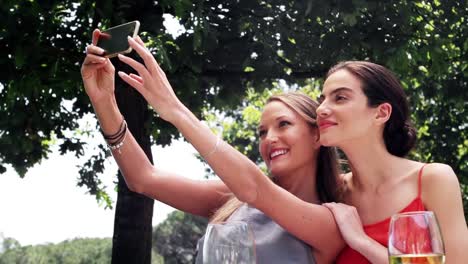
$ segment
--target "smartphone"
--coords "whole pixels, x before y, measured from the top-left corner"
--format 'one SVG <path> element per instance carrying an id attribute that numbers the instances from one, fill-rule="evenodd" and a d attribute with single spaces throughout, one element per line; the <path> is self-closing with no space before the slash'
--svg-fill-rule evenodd
<path id="1" fill-rule="evenodd" d="M 97 46 L 105 50 L 104 56 L 109 58 L 122 54 L 128 53 L 132 51 L 132 49 L 129 45 L 128 41 L 127 36 L 134 37 L 138 34 L 140 24 L 139 21 L 133 21 L 113 27 L 101 32 L 97 42 Z"/>

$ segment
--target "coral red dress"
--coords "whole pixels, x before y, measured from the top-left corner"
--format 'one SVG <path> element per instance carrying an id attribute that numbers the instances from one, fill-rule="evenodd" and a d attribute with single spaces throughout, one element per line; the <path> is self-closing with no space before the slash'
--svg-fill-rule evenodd
<path id="1" fill-rule="evenodd" d="M 388 218 L 384 220 L 373 224 L 363 226 L 364 230 L 367 235 L 387 248 L 388 240 L 389 226 L 391 218 Z M 340 264 L 365 264 L 370 263 L 365 257 L 358 252 L 348 246 L 346 246 L 339 254 L 335 263 Z M 425 208 L 421 199 L 421 177 L 424 166 L 421 167 L 418 173 L 418 194 L 416 198 L 402 210 L 398 213 L 410 212 L 415 211 L 425 211 Z"/>

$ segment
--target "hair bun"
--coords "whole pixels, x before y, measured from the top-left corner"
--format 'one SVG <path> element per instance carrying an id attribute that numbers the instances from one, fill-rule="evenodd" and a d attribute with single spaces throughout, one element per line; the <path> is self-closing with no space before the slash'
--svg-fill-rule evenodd
<path id="1" fill-rule="evenodd" d="M 416 142 L 417 135 L 416 130 L 412 124 L 408 120 L 398 129 L 385 129 L 384 134 L 386 134 L 385 138 L 385 142 L 386 146 L 390 153 L 397 156 L 402 157 L 406 156 L 409 152 L 414 146 Z"/>

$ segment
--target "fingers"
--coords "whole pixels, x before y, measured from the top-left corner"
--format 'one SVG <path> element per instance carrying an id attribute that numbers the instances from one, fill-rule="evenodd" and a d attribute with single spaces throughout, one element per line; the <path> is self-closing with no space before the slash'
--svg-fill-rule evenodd
<path id="1" fill-rule="evenodd" d="M 137 35 L 134 39 L 136 40 L 136 43 L 137 41 L 140 45 L 145 46 L 145 45 L 141 38 Z"/>
<path id="2" fill-rule="evenodd" d="M 152 74 L 158 74 L 159 72 L 157 67 L 157 63 L 153 56 L 145 46 L 141 39 L 140 39 L 138 43 L 134 38 L 128 37 L 128 40 L 130 45 L 140 56 L 143 59 L 144 63 L 148 69 L 148 71 Z"/>
<path id="3" fill-rule="evenodd" d="M 336 202 L 331 202 L 327 203 L 323 203 L 322 205 L 328 208 L 334 208 L 338 205 L 337 204 Z"/>
<path id="4" fill-rule="evenodd" d="M 127 74 L 121 71 L 118 71 L 118 75 L 127 83 L 136 89 L 143 95 L 144 90 L 143 87 L 143 82 L 139 80 L 140 79 L 133 77 L 137 75 L 130 76 Z"/>
<path id="5" fill-rule="evenodd" d="M 161 75 L 165 76 L 165 74 L 163 70 L 161 68 L 158 62 L 156 61 L 155 60 L 156 64 L 155 62 L 156 67 L 155 67 Z M 145 45 L 141 38 L 137 35 L 135 38 L 136 42 L 143 46 L 145 46 Z"/>
<path id="6" fill-rule="evenodd" d="M 334 215 L 336 216 L 339 214 L 343 215 L 344 216 L 348 216 L 354 214 L 358 215 L 357 214 L 357 209 L 353 206 L 348 205 L 341 203 L 329 202 L 331 203 L 323 203 L 322 205 L 326 207 L 331 210 Z"/>
<path id="7" fill-rule="evenodd" d="M 94 54 L 88 53 L 83 62 L 82 67 L 81 69 L 82 73 L 89 72 L 89 74 L 85 74 L 88 75 L 90 74 L 90 72 L 94 72 L 99 69 L 104 67 L 105 70 L 109 72 L 113 70 L 113 67 L 110 62 L 110 60 L 108 64 L 108 59 Z"/>
<path id="8" fill-rule="evenodd" d="M 83 62 L 81 69 L 82 74 L 84 79 L 89 78 L 95 74 L 98 69 L 102 69 L 105 72 L 113 75 L 115 71 L 114 67 L 108 58 L 103 57 L 105 51 L 101 48 L 96 45 L 98 38 L 101 33 L 99 29 L 95 29 L 92 34 L 92 43 L 86 47 L 86 56 Z"/>
<path id="9" fill-rule="evenodd" d="M 106 65 L 105 61 L 104 63 L 86 64 L 88 65 L 84 64 L 83 65 L 81 69 L 82 78 L 85 80 L 91 78 L 96 71 L 106 66 Z"/>
<path id="10" fill-rule="evenodd" d="M 90 64 L 105 63 L 107 61 L 106 58 L 93 54 L 87 54 L 87 56 L 86 56 L 83 64 L 87 65 Z"/>
<path id="11" fill-rule="evenodd" d="M 336 210 L 335 212 L 336 207 L 336 203 L 332 202 L 328 203 L 323 203 L 322 205 L 329 209 L 335 216 Z"/>
<path id="12" fill-rule="evenodd" d="M 113 73 L 114 72 L 114 68 L 112 64 L 108 58 L 102 56 L 104 52 L 104 50 L 103 49 L 92 44 L 86 47 L 86 54 L 87 54 L 83 63 L 83 66 L 87 67 L 87 69 L 93 70 L 98 69 L 104 67 L 104 70 L 108 72 Z M 89 66 L 94 66 L 92 67 Z"/>
<path id="13" fill-rule="evenodd" d="M 138 82 L 143 84 L 143 79 L 139 76 L 135 74 L 131 73 L 129 76 L 133 79 L 137 81 L 138 81 Z"/>
<path id="14" fill-rule="evenodd" d="M 92 44 L 88 45 L 86 48 L 86 56 L 83 64 L 86 65 L 103 63 L 103 65 L 97 67 L 99 68 L 103 66 L 107 63 L 107 59 L 101 56 L 104 55 L 105 50 L 97 46 L 96 45 L 97 41 L 100 34 L 100 30 L 96 28 L 93 32 L 92 37 Z"/>
<path id="15" fill-rule="evenodd" d="M 103 55 L 104 53 L 104 49 L 101 48 L 93 44 L 86 46 L 86 53 L 88 54 L 92 54 Z"/>
<path id="16" fill-rule="evenodd" d="M 83 63 L 83 66 L 87 67 L 85 68 L 91 70 L 96 70 L 106 66 L 106 61 L 102 62 L 97 62 Z"/>
<path id="17" fill-rule="evenodd" d="M 105 58 L 106 62 L 104 65 L 104 70 L 109 73 L 113 75 L 111 76 L 114 76 L 115 70 L 115 69 L 109 58 Z"/>
<path id="18" fill-rule="evenodd" d="M 95 29 L 92 34 L 92 44 L 95 45 L 97 44 L 100 34 L 100 30 L 99 29 Z"/>
<path id="19" fill-rule="evenodd" d="M 127 64 L 137 71 L 139 75 L 140 76 L 144 79 L 151 79 L 151 76 L 145 66 L 131 58 L 121 54 L 119 54 L 118 57 L 121 61 Z"/>

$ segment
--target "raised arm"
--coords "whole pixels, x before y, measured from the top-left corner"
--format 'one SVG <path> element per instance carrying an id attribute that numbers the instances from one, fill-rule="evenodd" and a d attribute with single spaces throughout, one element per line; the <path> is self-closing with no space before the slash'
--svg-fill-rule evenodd
<path id="1" fill-rule="evenodd" d="M 179 101 L 171 87 L 164 73 L 155 60 L 151 53 L 144 46 L 143 42 L 137 36 L 136 40 L 129 38 L 129 42 L 142 58 L 145 65 L 123 55 L 119 55 L 120 59 L 135 69 L 138 75 L 119 72 L 120 77 L 140 92 L 163 119 L 172 123 L 206 160 L 214 171 L 240 200 L 248 203 L 263 211 L 292 234 L 314 247 L 325 261 L 331 261 L 344 244 L 330 211 L 325 207 L 305 202 L 273 183 L 253 162 L 229 145 L 219 140 L 206 125 L 202 123 Z"/>
<path id="2" fill-rule="evenodd" d="M 224 183 L 218 180 L 211 181 L 193 180 L 165 171 L 153 166 L 130 132 L 128 130 L 121 148 L 113 149 L 113 155 L 126 181 L 128 187 L 133 191 L 144 194 L 186 212 L 208 217 L 228 199 L 229 190 Z M 93 33 L 93 43 L 87 47 L 87 55 L 82 65 L 81 72 L 86 92 L 90 99 L 104 134 L 111 135 L 120 130 L 123 118 L 117 106 L 114 94 L 114 78 L 115 70 L 110 60 L 102 56 L 103 50 L 95 45 L 100 32 L 96 29 Z"/>

